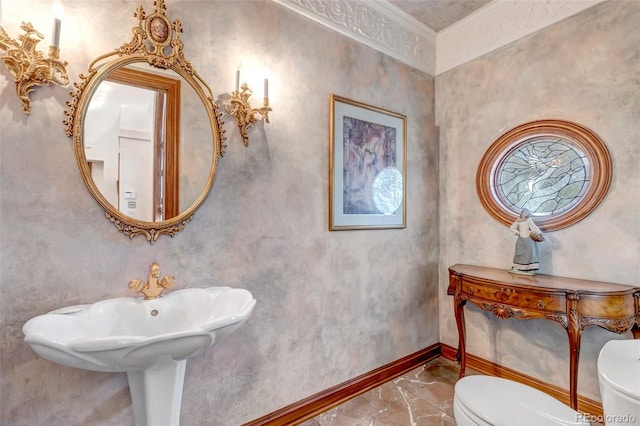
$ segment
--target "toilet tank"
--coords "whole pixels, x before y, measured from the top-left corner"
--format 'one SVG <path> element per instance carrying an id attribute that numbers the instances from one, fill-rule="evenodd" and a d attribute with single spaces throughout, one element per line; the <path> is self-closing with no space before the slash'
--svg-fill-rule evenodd
<path id="1" fill-rule="evenodd" d="M 606 343 L 599 354 L 597 365 L 604 416 L 603 421 L 607 426 L 640 425 L 640 339 L 638 340 L 613 340 Z"/>

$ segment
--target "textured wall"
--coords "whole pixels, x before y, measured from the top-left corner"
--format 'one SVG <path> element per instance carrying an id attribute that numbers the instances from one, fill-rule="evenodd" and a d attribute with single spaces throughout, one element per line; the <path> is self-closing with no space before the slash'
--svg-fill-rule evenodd
<path id="1" fill-rule="evenodd" d="M 597 133 L 609 147 L 614 169 L 612 185 L 602 204 L 586 219 L 568 228 L 547 234 L 547 240 L 539 245 L 542 273 L 640 286 L 640 205 L 639 172 L 640 146 L 637 139 L 640 132 L 640 31 L 636 28 L 640 17 L 640 3 L 633 1 L 611 1 L 598 6 L 442 75 L 436 78 L 436 106 L 440 140 L 441 199 L 440 294 L 441 341 L 457 347 L 457 337 L 451 297 L 446 296 L 447 267 L 455 262 L 502 268 L 510 268 L 515 241 L 509 230 L 484 212 L 475 190 L 475 173 L 483 154 L 499 135 L 521 123 L 544 118 L 560 118 L 582 123 Z M 500 321 L 474 307 L 467 309 L 468 352 L 568 389 L 568 344 L 565 331 L 557 324 L 542 320 L 524 321 Z M 626 337 L 591 326 L 583 333 L 578 392 L 594 399 L 599 399 L 596 365 L 597 354 L 607 340 Z"/>
<path id="2" fill-rule="evenodd" d="M 248 288 L 259 302 L 251 318 L 233 336 L 187 363 L 182 412 L 182 425 L 238 425 L 420 349 L 438 341 L 437 297 L 438 225 L 438 174 L 433 79 L 298 15 L 275 3 L 260 1 L 168 1 L 168 16 L 182 19 L 186 56 L 219 96 L 227 96 L 233 88 L 237 63 L 266 62 L 270 69 L 271 125 L 258 124 L 250 131 L 251 147 L 245 149 L 230 118 L 225 116 L 229 147 L 219 166 L 214 189 L 193 220 L 176 238 L 163 237 L 152 247 L 143 238 L 128 239 L 110 224 L 83 184 L 76 165 L 72 145 L 61 124 L 70 88 L 44 87 L 32 93 L 32 115 L 23 115 L 9 74 L 0 71 L 1 189 L 0 243 L 2 335 L 0 423 L 4 425 L 121 425 L 133 422 L 126 375 L 90 372 L 57 365 L 39 358 L 23 341 L 21 327 L 29 318 L 55 308 L 128 294 L 127 281 L 145 276 L 150 262 L 159 261 L 163 273 L 176 276 L 177 287 L 223 285 Z M 329 94 L 333 93 L 408 115 L 407 230 L 328 232 L 328 186 Z M 136 1 L 66 0 L 60 47 L 72 81 L 97 57 L 130 40 Z M 50 39 L 50 0 L 1 1 L 2 25 L 16 37 L 20 20 L 29 20 Z M 261 79 L 250 82 L 260 99 Z M 143 3 L 148 13 L 152 11 L 152 0 Z"/>

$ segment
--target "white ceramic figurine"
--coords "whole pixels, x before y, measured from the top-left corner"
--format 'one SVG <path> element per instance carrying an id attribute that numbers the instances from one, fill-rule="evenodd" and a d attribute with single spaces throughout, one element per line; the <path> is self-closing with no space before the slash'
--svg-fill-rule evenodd
<path id="1" fill-rule="evenodd" d="M 513 261 L 513 265 L 509 272 L 518 274 L 529 275 L 534 275 L 539 268 L 539 260 L 537 242 L 544 241 L 544 237 L 541 231 L 535 224 L 531 218 L 531 212 L 527 209 L 523 209 L 519 218 L 514 221 L 510 228 L 513 234 L 518 236 L 516 243 Z"/>

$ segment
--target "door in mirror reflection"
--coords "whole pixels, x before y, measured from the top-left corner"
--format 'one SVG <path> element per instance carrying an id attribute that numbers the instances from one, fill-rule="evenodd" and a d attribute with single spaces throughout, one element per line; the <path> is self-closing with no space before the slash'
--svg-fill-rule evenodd
<path id="1" fill-rule="evenodd" d="M 150 222 L 162 221 L 177 216 L 180 210 L 179 201 L 179 162 L 180 142 L 179 138 L 180 80 L 131 68 L 121 68 L 112 72 L 97 88 L 91 100 L 86 117 L 86 127 L 92 131 L 85 133 L 85 154 L 95 185 L 109 203 L 125 215 L 138 220 Z"/>

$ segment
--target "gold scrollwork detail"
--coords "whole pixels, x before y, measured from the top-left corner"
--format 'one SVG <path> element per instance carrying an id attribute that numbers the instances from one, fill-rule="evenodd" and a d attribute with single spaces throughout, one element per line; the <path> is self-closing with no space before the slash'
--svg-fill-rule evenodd
<path id="1" fill-rule="evenodd" d="M 168 227 L 150 228 L 141 228 L 128 224 L 127 224 L 105 212 L 105 216 L 110 220 L 119 231 L 126 235 L 131 239 L 139 235 L 143 235 L 150 244 L 154 244 L 162 233 L 163 234 L 173 237 L 179 232 L 183 230 L 187 223 L 191 221 L 193 217 L 193 215 L 179 223 Z"/>
<path id="2" fill-rule="evenodd" d="M 122 45 L 116 52 L 119 56 L 138 54 L 143 55 L 150 65 L 160 68 L 169 68 L 177 63 L 192 76 L 196 74 L 190 62 L 185 59 L 183 52 L 184 45 L 178 35 L 184 31 L 180 19 L 175 19 L 172 24 L 166 16 L 166 6 L 164 0 L 154 0 L 155 12 L 147 16 L 142 6 L 138 6 L 134 15 L 138 20 L 138 26 L 132 28 L 133 36 L 130 42 Z M 171 45 L 171 53 L 165 54 L 166 45 Z"/>
<path id="3" fill-rule="evenodd" d="M 261 115 L 266 123 L 270 123 L 268 113 L 273 110 L 269 105 L 269 100 L 265 97 L 263 100 L 263 106 L 259 108 L 252 108 L 249 102 L 249 98 L 253 92 L 244 82 L 238 91 L 233 91 L 232 96 L 225 105 L 225 109 L 230 115 L 234 117 L 238 125 L 245 146 L 249 146 L 248 128 L 258 121 L 257 114 Z"/>
<path id="4" fill-rule="evenodd" d="M 74 122 L 79 126 L 82 126 L 82 115 L 76 114 L 78 109 L 78 104 L 86 87 L 87 83 L 91 80 L 96 72 L 96 69 L 90 69 L 90 74 L 86 76 L 82 74 L 79 75 L 80 82 L 74 82 L 73 84 L 75 91 L 69 93 L 72 97 L 71 101 L 67 101 L 66 104 L 69 108 L 68 110 L 64 111 L 64 115 L 68 117 L 63 120 L 66 135 L 70 137 L 73 136 Z M 75 139 L 75 144 L 82 146 L 82 139 L 79 133 Z"/>
<path id="5" fill-rule="evenodd" d="M 30 22 L 22 22 L 20 28 L 26 33 L 19 36 L 20 42 L 9 37 L 4 28 L 0 27 L 0 49 L 5 50 L 7 54 L 0 56 L 0 58 L 13 78 L 16 85 L 16 93 L 22 102 L 22 109 L 25 114 L 31 114 L 30 94 L 35 88 L 43 84 L 48 86 L 51 82 L 64 87 L 70 82 L 66 70 L 67 61 L 59 61 L 59 48 L 55 46 L 49 46 L 48 57 L 45 57 L 43 52 L 35 50 L 37 45 L 45 37 L 36 30 Z"/>

